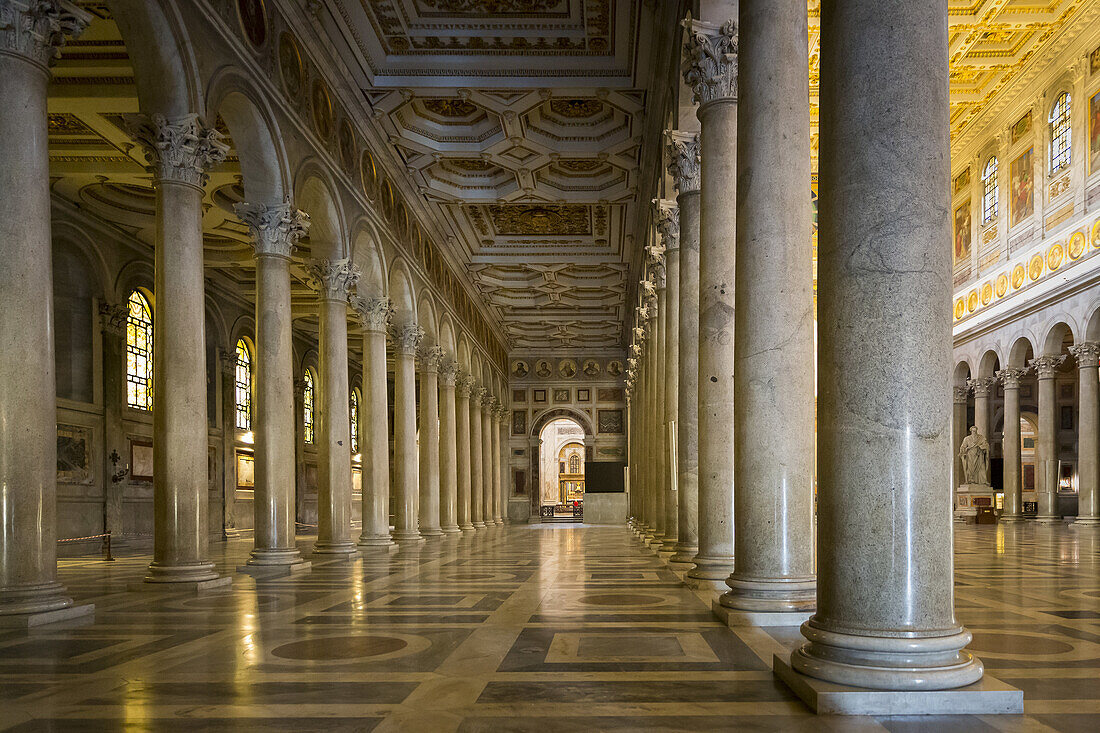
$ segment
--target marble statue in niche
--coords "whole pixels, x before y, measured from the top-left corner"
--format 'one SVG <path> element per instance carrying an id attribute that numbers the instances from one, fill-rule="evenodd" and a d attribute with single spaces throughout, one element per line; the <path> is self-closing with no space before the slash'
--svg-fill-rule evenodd
<path id="1" fill-rule="evenodd" d="M 960 447 L 959 456 L 962 462 L 966 484 L 990 486 L 990 446 L 985 437 L 978 432 L 977 428 L 972 426 L 969 434 L 963 441 Z"/>

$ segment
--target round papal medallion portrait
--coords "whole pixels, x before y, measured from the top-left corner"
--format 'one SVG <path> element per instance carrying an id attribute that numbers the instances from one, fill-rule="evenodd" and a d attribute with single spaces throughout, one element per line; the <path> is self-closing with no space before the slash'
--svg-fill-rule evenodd
<path id="1" fill-rule="evenodd" d="M 979 302 L 979 296 L 977 290 L 972 290 L 969 294 L 967 298 L 967 306 L 968 312 L 974 312 L 978 308 Z"/>
<path id="2" fill-rule="evenodd" d="M 965 315 L 966 311 L 966 306 L 964 298 L 960 298 L 955 302 L 954 315 L 955 319 L 961 319 Z"/>
<path id="3" fill-rule="evenodd" d="M 1047 256 L 1047 266 L 1050 271 L 1056 271 L 1062 264 L 1064 257 L 1064 246 L 1060 243 L 1056 243 L 1049 248 Z"/>
<path id="4" fill-rule="evenodd" d="M 988 305 L 991 301 L 993 296 L 993 288 L 991 283 L 987 282 L 982 286 L 980 296 L 982 306 Z"/>
<path id="5" fill-rule="evenodd" d="M 1028 275 L 1031 280 L 1037 280 L 1042 275 L 1044 266 L 1044 260 L 1042 254 L 1036 254 L 1031 259 L 1028 266 Z"/>
<path id="6" fill-rule="evenodd" d="M 1013 289 L 1018 289 L 1023 286 L 1026 276 L 1026 270 L 1022 264 L 1018 264 L 1014 268 L 1011 275 L 1011 284 Z"/>
<path id="7" fill-rule="evenodd" d="M 260 49 L 266 41 L 267 33 L 266 13 L 263 0 L 238 0 L 237 5 L 238 15 L 242 31 L 253 46 Z"/>
<path id="8" fill-rule="evenodd" d="M 305 71 L 297 41 L 290 33 L 283 33 L 279 40 L 278 58 L 280 73 L 282 78 L 284 89 L 291 99 L 298 99 L 303 92 L 305 84 Z"/>
<path id="9" fill-rule="evenodd" d="M 1070 238 L 1067 247 L 1067 254 L 1071 260 L 1076 260 L 1084 254 L 1086 247 L 1086 237 L 1084 231 L 1077 231 Z"/>
<path id="10" fill-rule="evenodd" d="M 996 279 L 995 291 L 998 298 L 1002 298 L 1006 294 L 1008 287 L 1008 276 L 1002 272 Z"/>

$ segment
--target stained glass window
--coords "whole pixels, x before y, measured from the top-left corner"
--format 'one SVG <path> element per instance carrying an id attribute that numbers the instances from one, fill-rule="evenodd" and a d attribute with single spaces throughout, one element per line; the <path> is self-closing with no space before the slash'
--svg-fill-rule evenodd
<path id="1" fill-rule="evenodd" d="M 149 302 L 143 294 L 136 290 L 131 293 L 128 302 L 128 309 L 126 339 L 126 373 L 127 405 L 132 408 L 151 411 L 153 395 L 152 390 L 153 368 L 153 323 Z"/>
<path id="2" fill-rule="evenodd" d="M 304 423 L 304 439 L 306 443 L 314 443 L 314 408 L 315 386 L 313 374 L 310 369 L 306 369 L 304 375 L 303 401 Z"/>
<path id="3" fill-rule="evenodd" d="M 358 433 L 359 411 L 359 395 L 358 390 L 352 390 L 350 400 L 350 440 L 352 453 L 359 453 L 359 437 Z"/>
<path id="4" fill-rule="evenodd" d="M 580 457 L 576 454 L 574 454 L 569 457 L 569 474 L 580 474 Z"/>
<path id="5" fill-rule="evenodd" d="M 249 348 L 244 339 L 239 339 L 236 346 L 235 387 L 236 427 L 241 430 L 251 430 L 251 416 L 252 358 Z"/>
<path id="6" fill-rule="evenodd" d="M 1053 107 L 1050 114 L 1051 138 L 1051 174 L 1071 165 L 1071 137 L 1070 112 L 1071 98 L 1067 92 L 1063 92 L 1058 98 Z"/>
<path id="7" fill-rule="evenodd" d="M 987 162 L 983 171 L 982 180 L 982 188 L 983 224 L 987 224 L 998 216 L 998 206 L 999 188 L 997 178 L 998 162 L 996 156 L 992 156 Z"/>

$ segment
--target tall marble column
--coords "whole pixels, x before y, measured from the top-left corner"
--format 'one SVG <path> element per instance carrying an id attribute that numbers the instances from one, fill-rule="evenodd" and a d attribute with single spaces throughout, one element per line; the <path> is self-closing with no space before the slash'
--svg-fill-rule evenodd
<path id="1" fill-rule="evenodd" d="M 900 0 L 849 0 L 822 6 L 819 280 L 818 301 L 819 352 L 818 589 L 817 613 L 801 627 L 808 643 L 791 656 L 792 667 L 804 675 L 838 684 L 889 690 L 935 690 L 962 687 L 982 678 L 983 665 L 964 650 L 972 635 L 955 620 L 953 590 L 952 526 L 948 494 L 951 459 L 951 253 L 943 244 L 950 239 L 947 2 L 913 3 Z"/>
<path id="2" fill-rule="evenodd" d="M 486 526 L 495 526 L 493 514 L 492 478 L 493 466 L 493 422 L 492 415 L 498 402 L 495 397 L 487 392 L 482 401 L 482 444 L 482 485 L 481 489 L 484 521 Z"/>
<path id="3" fill-rule="evenodd" d="M 498 399 L 492 414 L 491 422 L 493 439 L 492 446 L 493 471 L 490 490 L 493 498 L 493 520 L 496 525 L 503 525 L 501 490 L 502 486 L 501 474 L 503 465 L 501 451 L 502 442 L 501 438 L 504 410 L 503 403 Z"/>
<path id="4" fill-rule="evenodd" d="M 1050 522 L 1061 521 L 1057 512 L 1058 462 L 1057 439 L 1057 415 L 1056 378 L 1058 367 L 1065 361 L 1065 355 L 1045 355 L 1032 360 L 1038 380 L 1038 438 L 1036 443 L 1037 485 L 1038 513 L 1035 519 L 1040 522 Z"/>
<path id="5" fill-rule="evenodd" d="M 464 532 L 474 531 L 475 527 L 472 522 L 472 469 L 471 458 L 472 450 L 471 431 L 472 421 L 470 409 L 474 378 L 468 374 L 460 372 L 456 379 L 456 412 L 455 419 L 457 487 L 457 508 L 459 529 Z"/>
<path id="6" fill-rule="evenodd" d="M 1020 397 L 1019 393 L 1020 381 L 1026 374 L 1028 369 L 1010 368 L 999 371 L 996 376 L 1004 385 L 1004 426 L 1002 447 L 1003 451 L 1003 479 L 1004 499 L 1003 512 L 1000 522 L 1018 522 L 1023 520 L 1022 511 L 1022 482 L 1020 414 Z"/>
<path id="7" fill-rule="evenodd" d="M 393 538 L 399 543 L 418 543 L 424 540 L 419 531 L 418 522 L 419 487 L 416 424 L 416 393 L 415 388 L 416 372 L 415 363 L 418 347 L 424 336 L 424 330 L 414 323 L 409 323 L 395 330 L 393 337 L 395 353 L 394 434 L 394 487 L 396 494 L 395 520 Z"/>
<path id="8" fill-rule="evenodd" d="M 740 47 L 737 165 L 741 181 L 752 181 L 737 190 L 735 316 L 735 423 L 722 436 L 735 443 L 735 570 L 726 581 L 731 589 L 721 597 L 721 605 L 743 612 L 790 613 L 800 621 L 816 606 L 813 488 L 815 443 L 814 438 L 813 308 L 811 238 L 810 170 L 807 9 L 803 0 L 773 0 L 739 5 Z"/>
<path id="9" fill-rule="evenodd" d="M 443 532 L 440 526 L 440 432 L 438 394 L 439 369 L 446 353 L 440 346 L 432 346 L 422 350 L 420 377 L 419 506 L 419 518 L 420 534 L 426 538 L 442 537 Z"/>
<path id="10" fill-rule="evenodd" d="M 388 298 L 353 296 L 348 300 L 358 317 L 363 334 L 363 403 L 361 407 L 361 451 L 363 468 L 362 503 L 363 527 L 357 543 L 360 547 L 388 547 L 393 545 L 389 527 L 389 494 L 390 490 L 386 336 L 393 313 L 393 306 Z"/>
<path id="11" fill-rule="evenodd" d="M 126 398 L 125 374 L 126 370 L 126 334 L 129 309 L 126 303 L 111 304 L 106 302 L 99 302 L 100 327 L 102 332 L 104 425 L 104 453 L 108 456 L 116 456 L 120 458 L 126 454 L 128 441 L 123 423 L 122 411 Z M 122 547 L 123 523 L 124 476 L 115 476 L 121 467 L 117 464 L 105 465 L 104 496 L 104 532 L 112 532 L 112 543 Z M 232 431 L 225 431 L 231 439 Z"/>
<path id="12" fill-rule="evenodd" d="M 510 490 L 509 459 L 510 411 L 506 405 L 502 404 L 498 413 L 497 438 L 496 456 L 499 462 L 495 477 L 496 477 L 497 517 L 498 523 L 502 525 L 509 524 L 508 510 Z"/>
<path id="13" fill-rule="evenodd" d="M 644 461 L 643 469 L 646 473 L 646 533 L 644 539 L 647 545 L 661 539 L 660 530 L 659 473 L 657 431 L 659 424 L 657 405 L 657 383 L 659 379 L 657 372 L 657 353 L 659 349 L 658 336 L 658 298 L 654 279 L 643 280 L 645 291 L 644 321 L 647 335 L 647 347 L 643 355 L 644 365 L 646 415 L 644 419 L 646 450 L 643 457 Z"/>
<path id="14" fill-rule="evenodd" d="M 679 286 L 680 253 L 679 248 L 679 212 L 675 203 L 661 201 L 657 225 L 664 251 L 665 269 L 665 309 L 661 320 L 663 333 L 662 352 L 662 447 L 665 500 L 664 538 L 660 550 L 666 552 L 675 553 L 679 544 L 678 529 L 678 487 L 676 479 L 677 469 L 672 464 L 672 443 L 674 439 L 673 427 L 678 420 L 679 388 L 679 309 L 680 305 Z"/>
<path id="15" fill-rule="evenodd" d="M 685 579 L 689 584 L 726 590 L 724 581 L 733 568 L 734 441 L 730 439 L 729 428 L 734 422 L 734 373 L 736 197 L 737 185 L 737 30 L 733 18 L 720 26 L 700 21 L 685 22 L 686 36 L 683 70 L 685 82 L 691 87 L 700 125 L 701 186 L 700 191 L 700 273 L 698 386 L 699 526 L 699 551 Z"/>
<path id="16" fill-rule="evenodd" d="M 458 372 L 458 363 L 452 359 L 444 359 L 439 370 L 439 471 L 440 475 L 439 490 L 439 520 L 442 532 L 446 534 L 455 534 L 460 532 L 458 521 L 458 469 L 456 423 L 456 379 Z"/>
<path id="17" fill-rule="evenodd" d="M 975 414 L 974 425 L 980 434 L 988 440 L 991 440 L 990 425 L 990 413 L 991 399 L 994 393 L 997 381 L 995 377 L 980 377 L 970 380 L 970 385 L 973 391 L 975 400 Z"/>
<path id="18" fill-rule="evenodd" d="M 303 562 L 295 541 L 295 476 L 296 416 L 294 400 L 286 397 L 294 393 L 290 263 L 295 244 L 308 231 L 309 216 L 287 203 L 273 205 L 240 203 L 235 206 L 236 215 L 249 227 L 256 260 L 256 313 L 253 394 L 254 479 L 254 546 L 247 564 L 256 566 L 293 565 Z"/>
<path id="19" fill-rule="evenodd" d="M 319 405 L 317 438 L 318 462 L 318 537 L 313 550 L 314 554 L 349 555 L 357 551 L 351 536 L 351 501 L 352 481 L 350 435 L 350 408 L 347 339 L 347 309 L 349 292 L 360 278 L 360 270 L 347 259 L 333 260 L 322 259 L 309 262 L 306 268 L 312 284 L 318 291 L 319 307 Z"/>
<path id="20" fill-rule="evenodd" d="M 5 621 L 30 623 L 30 614 L 58 611 L 73 605 L 56 575 L 56 380 L 54 354 L 50 192 L 47 121 L 47 88 L 50 78 L 49 65 L 58 55 L 65 36 L 81 33 L 91 17 L 68 2 L 0 0 L 0 76 L 3 80 L 4 104 L 0 106 L 0 284 L 0 356 L 0 517 L 0 617 L 18 615 Z"/>
<path id="21" fill-rule="evenodd" d="M 208 170 L 222 161 L 228 149 L 218 132 L 193 113 L 170 119 L 156 113 L 134 129 L 152 169 L 157 211 L 154 257 L 154 444 L 154 552 L 146 582 L 205 582 L 219 577 L 207 556 L 208 483 L 207 478 L 208 431 L 206 410 L 205 313 L 202 222 L 202 205 Z"/>
<path id="22" fill-rule="evenodd" d="M 488 391 L 482 386 L 472 388 L 469 402 L 470 424 L 470 465 L 471 487 L 471 516 L 474 529 L 485 529 L 484 512 L 484 494 L 483 489 L 484 471 L 482 443 L 483 439 L 482 420 L 481 416 L 483 400 Z"/>
<path id="23" fill-rule="evenodd" d="M 1078 455 L 1079 501 L 1078 515 L 1075 524 L 1088 525 L 1100 524 L 1100 489 L 1097 484 L 1100 480 L 1100 413 L 1100 384 L 1098 380 L 1098 365 L 1100 361 L 1100 342 L 1083 342 L 1070 348 L 1070 352 L 1077 361 L 1079 380 L 1079 414 Z"/>
<path id="24" fill-rule="evenodd" d="M 971 387 L 966 384 L 953 386 L 952 391 L 953 397 L 952 420 L 952 479 L 951 484 L 953 492 L 966 481 L 959 455 L 962 442 L 968 433 L 967 416 L 968 398 Z"/>
<path id="25" fill-rule="evenodd" d="M 671 562 L 691 563 L 698 551 L 699 504 L 698 499 L 698 365 L 699 343 L 699 188 L 700 159 L 697 134 L 668 131 L 669 173 L 678 192 L 679 224 L 678 286 L 677 397 L 677 525 L 678 541 Z"/>
<path id="26" fill-rule="evenodd" d="M 653 422 L 656 505 L 655 513 L 656 531 L 650 546 L 655 550 L 659 550 L 667 540 L 668 534 L 667 520 L 668 516 L 669 482 L 666 403 L 667 383 L 666 361 L 667 357 L 666 345 L 668 317 L 667 276 L 664 245 L 656 243 L 650 247 L 651 272 L 654 276 L 658 303 L 655 322 L 654 359 L 654 409 L 651 416 Z"/>

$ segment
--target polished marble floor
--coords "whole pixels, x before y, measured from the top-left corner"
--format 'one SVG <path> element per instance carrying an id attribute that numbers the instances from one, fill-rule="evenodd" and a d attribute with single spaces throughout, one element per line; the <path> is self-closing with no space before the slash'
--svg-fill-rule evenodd
<path id="1" fill-rule="evenodd" d="M 374 551 L 350 563 L 315 558 L 311 572 L 261 580 L 232 572 L 247 557 L 250 541 L 237 540 L 211 548 L 222 572 L 235 575 L 231 590 L 204 594 L 135 588 L 149 557 L 134 553 L 109 564 L 96 558 L 61 560 L 60 577 L 79 600 L 97 604 L 94 620 L 0 633 L 0 728 L 22 731 L 510 731 L 967 731 L 1100 731 L 1100 529 L 1055 525 L 958 526 L 956 536 L 957 606 L 989 673 L 1024 690 L 1026 715 L 882 718 L 814 717 L 768 670 L 773 653 L 798 642 L 796 629 L 727 629 L 712 618 L 706 600 L 683 587 L 671 568 L 636 541 L 627 529 L 553 524 L 488 529 L 475 535 L 398 551 Z"/>

